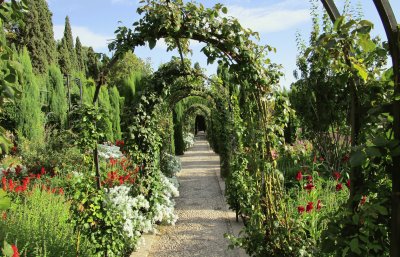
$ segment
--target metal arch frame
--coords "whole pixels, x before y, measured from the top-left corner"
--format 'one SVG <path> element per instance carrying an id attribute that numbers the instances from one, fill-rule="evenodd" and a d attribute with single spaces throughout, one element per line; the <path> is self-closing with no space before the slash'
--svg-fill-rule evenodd
<path id="1" fill-rule="evenodd" d="M 392 65 L 394 76 L 394 94 L 395 98 L 400 95 L 400 31 L 399 26 L 389 0 L 372 0 L 374 3 L 384 27 L 389 45 L 389 49 L 392 60 L 393 66 Z M 392 176 L 391 223 L 390 256 L 394 257 L 400 257 L 400 173 L 400 157 L 393 157 L 393 165 L 390 167 Z M 393 125 L 394 137 L 396 140 L 400 140 L 400 100 L 394 100 L 392 104 L 392 110 L 394 118 Z M 340 16 L 340 14 L 333 0 L 321 0 L 322 3 L 327 12 L 333 22 Z"/>

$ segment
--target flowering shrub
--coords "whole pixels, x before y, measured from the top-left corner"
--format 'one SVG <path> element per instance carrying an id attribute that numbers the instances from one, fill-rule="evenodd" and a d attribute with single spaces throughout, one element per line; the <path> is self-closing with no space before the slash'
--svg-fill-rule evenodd
<path id="1" fill-rule="evenodd" d="M 148 202 L 143 195 L 140 195 L 135 197 L 131 196 L 131 188 L 124 185 L 120 185 L 106 190 L 105 207 L 110 209 L 117 214 L 122 216 L 123 229 L 124 235 L 128 238 L 130 243 L 133 248 L 136 248 L 142 232 L 149 232 L 153 229 L 151 220 L 147 219 L 146 213 L 150 206 Z"/>
<path id="2" fill-rule="evenodd" d="M 177 187 L 165 176 L 162 174 L 160 174 L 160 181 L 156 181 L 157 185 L 153 185 L 160 190 L 154 192 L 151 196 L 149 201 L 152 204 L 150 210 L 150 215 L 153 223 L 162 223 L 167 224 L 174 225 L 178 218 L 174 213 L 174 207 L 175 203 L 172 198 L 179 196 L 179 192 Z"/>
<path id="3" fill-rule="evenodd" d="M 114 159 L 118 159 L 123 157 L 123 153 L 121 151 L 119 146 L 114 145 L 102 144 L 98 144 L 98 148 L 99 156 L 100 157 L 106 160 L 108 160 L 112 158 Z"/>
<path id="4" fill-rule="evenodd" d="M 180 159 L 176 156 L 167 153 L 163 153 L 162 155 L 161 162 L 161 170 L 167 177 L 171 177 L 175 176 L 175 174 L 181 170 L 181 163 Z"/>
<path id="5" fill-rule="evenodd" d="M 194 138 L 195 138 L 193 133 L 188 132 L 184 132 L 183 134 L 183 138 L 185 150 L 186 150 L 193 146 L 194 144 Z"/>

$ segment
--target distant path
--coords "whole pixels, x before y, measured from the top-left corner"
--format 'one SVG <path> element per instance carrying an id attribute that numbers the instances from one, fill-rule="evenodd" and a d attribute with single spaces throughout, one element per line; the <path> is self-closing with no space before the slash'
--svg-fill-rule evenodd
<path id="1" fill-rule="evenodd" d="M 224 233 L 231 232 L 229 213 L 226 209 L 225 201 L 221 191 L 216 173 L 220 169 L 219 156 L 210 150 L 208 143 L 203 136 L 196 139 L 198 139 L 193 147 L 181 157 L 182 165 L 182 171 L 177 175 L 180 182 L 180 197 L 176 198 L 176 209 L 179 219 L 175 226 L 165 226 L 161 227 L 160 235 L 156 237 L 155 241 L 152 245 L 149 256 L 152 257 L 190 257 L 194 256 L 209 257 L 232 257 L 240 256 L 238 250 L 228 250 L 228 240 L 224 238 Z"/>

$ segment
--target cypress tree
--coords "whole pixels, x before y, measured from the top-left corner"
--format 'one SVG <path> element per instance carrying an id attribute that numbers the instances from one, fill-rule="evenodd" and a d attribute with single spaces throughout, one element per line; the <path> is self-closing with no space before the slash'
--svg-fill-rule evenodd
<path id="1" fill-rule="evenodd" d="M 20 62 L 22 66 L 23 70 L 23 75 L 21 83 L 22 94 L 16 105 L 19 110 L 17 120 L 17 129 L 20 134 L 21 135 L 33 142 L 39 143 L 43 142 L 44 136 L 44 117 L 41 111 L 40 91 L 35 77 L 33 73 L 32 64 L 28 52 L 25 47 L 20 56 Z"/>
<path id="2" fill-rule="evenodd" d="M 183 129 L 182 118 L 183 108 L 181 103 L 177 103 L 173 111 L 173 115 L 174 133 L 174 137 L 175 151 L 176 155 L 183 155 L 184 153 L 185 147 L 183 137 Z"/>
<path id="3" fill-rule="evenodd" d="M 121 135 L 120 116 L 120 96 L 117 88 L 114 86 L 109 89 L 109 95 L 111 107 L 111 114 L 110 112 L 111 118 L 113 131 L 114 139 L 121 139 Z"/>
<path id="4" fill-rule="evenodd" d="M 73 69 L 73 67 L 72 63 L 66 42 L 63 38 L 59 43 L 58 46 L 58 63 L 63 74 L 71 74 Z"/>
<path id="5" fill-rule="evenodd" d="M 61 128 L 65 128 L 67 117 L 68 105 L 67 94 L 66 94 L 62 75 L 60 69 L 55 65 L 51 65 L 49 68 L 47 80 L 47 88 L 49 95 L 49 110 L 51 114 L 48 116 L 52 117 L 52 122 L 57 124 Z"/>
<path id="6" fill-rule="evenodd" d="M 23 17 L 24 26 L 20 30 L 20 34 L 18 37 L 18 41 L 15 42 L 20 48 L 27 47 L 31 57 L 31 61 L 34 73 L 39 74 L 39 73 L 43 74 L 47 71 L 47 67 L 56 60 L 56 44 L 54 37 L 52 19 L 52 14 L 50 11 L 46 0 L 37 0 L 33 1 L 27 1 L 26 3 L 29 10 Z"/>
<path id="7" fill-rule="evenodd" d="M 63 39 L 65 42 L 66 46 L 71 62 L 72 71 L 73 70 L 77 70 L 77 59 L 75 51 L 74 46 L 72 31 L 69 18 L 70 17 L 66 16 L 65 21 L 65 26 Z"/>
<path id="8" fill-rule="evenodd" d="M 99 95 L 98 103 L 100 108 L 102 108 L 106 114 L 104 118 L 104 124 L 98 125 L 102 127 L 102 131 L 103 129 L 105 140 L 113 142 L 114 140 L 113 129 L 113 125 L 111 120 L 113 116 L 112 116 L 111 112 L 112 106 L 111 108 L 110 98 L 108 92 L 108 90 L 106 86 L 102 86 Z"/>
<path id="9" fill-rule="evenodd" d="M 98 77 L 99 73 L 99 58 L 98 56 L 94 51 L 92 47 L 89 47 L 87 53 L 87 61 L 86 65 L 87 69 L 87 77 L 90 77 L 95 79 Z"/>
<path id="10" fill-rule="evenodd" d="M 77 65 L 78 71 L 82 72 L 86 72 L 86 66 L 84 60 L 84 53 L 82 47 L 82 45 L 78 36 L 76 39 L 75 49 L 77 60 Z"/>

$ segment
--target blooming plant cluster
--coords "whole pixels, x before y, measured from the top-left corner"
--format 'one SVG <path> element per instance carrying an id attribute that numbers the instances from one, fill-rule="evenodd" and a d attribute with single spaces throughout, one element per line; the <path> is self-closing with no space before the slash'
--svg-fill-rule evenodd
<path id="1" fill-rule="evenodd" d="M 193 146 L 194 145 L 194 141 L 195 137 L 193 133 L 188 132 L 184 132 L 183 134 L 183 138 L 184 144 L 186 150 Z"/>
<path id="2" fill-rule="evenodd" d="M 171 178 L 175 176 L 181 169 L 181 162 L 179 158 L 179 157 L 167 153 L 163 153 L 162 155 L 161 164 L 161 171 L 167 176 Z"/>
<path id="3" fill-rule="evenodd" d="M 1 249 L 1 253 L 6 257 L 19 257 L 21 256 L 19 252 L 18 247 L 15 245 L 11 245 L 4 241 L 4 244 L 2 248 L 0 248 Z"/>
<path id="4" fill-rule="evenodd" d="M 98 148 L 99 156 L 100 157 L 106 160 L 108 160 L 112 158 L 114 159 L 118 159 L 123 157 L 124 156 L 120 149 L 120 146 L 118 146 L 110 144 L 98 144 Z M 121 143 L 118 144 L 121 145 Z"/>

